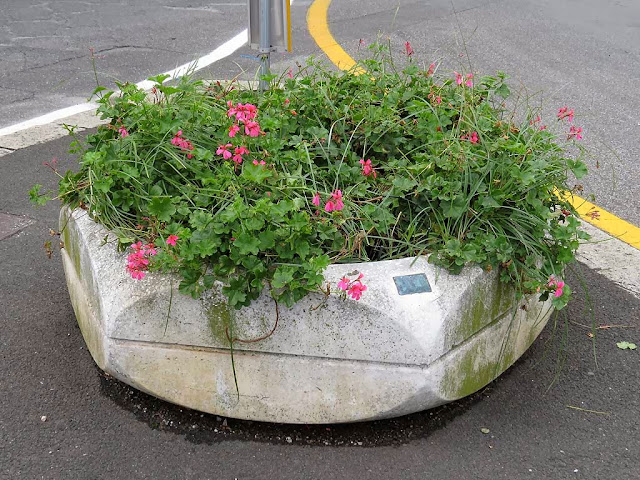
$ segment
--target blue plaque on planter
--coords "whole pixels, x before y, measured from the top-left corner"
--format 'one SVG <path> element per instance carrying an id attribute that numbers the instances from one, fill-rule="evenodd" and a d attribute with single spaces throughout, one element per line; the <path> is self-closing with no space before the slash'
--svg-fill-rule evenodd
<path id="1" fill-rule="evenodd" d="M 406 295 L 418 293 L 426 293 L 432 291 L 426 275 L 422 273 L 416 274 L 393 277 L 399 295 Z"/>

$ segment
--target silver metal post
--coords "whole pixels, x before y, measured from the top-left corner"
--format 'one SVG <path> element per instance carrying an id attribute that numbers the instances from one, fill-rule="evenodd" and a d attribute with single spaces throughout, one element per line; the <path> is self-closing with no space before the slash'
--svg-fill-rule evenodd
<path id="1" fill-rule="evenodd" d="M 259 51 L 261 64 L 260 69 L 260 77 L 270 74 L 270 54 L 271 50 L 270 37 L 270 0 L 260 0 L 260 47 Z M 261 78 L 259 82 L 260 91 L 264 91 L 268 89 L 268 82 L 267 82 Z"/>

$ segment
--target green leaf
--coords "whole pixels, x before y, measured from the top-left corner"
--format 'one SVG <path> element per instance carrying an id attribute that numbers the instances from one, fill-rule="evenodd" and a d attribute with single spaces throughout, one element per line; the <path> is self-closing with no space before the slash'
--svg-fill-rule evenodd
<path id="1" fill-rule="evenodd" d="M 272 176 L 272 172 L 268 169 L 261 165 L 254 165 L 251 163 L 245 163 L 242 172 L 242 177 L 243 177 L 252 182 L 259 183 L 263 183 L 265 179 L 266 179 Z"/>
<path id="2" fill-rule="evenodd" d="M 292 267 L 286 266 L 281 266 L 276 269 L 273 277 L 272 284 L 273 288 L 281 288 L 285 286 L 293 280 L 293 275 L 294 271 Z"/>
<path id="3" fill-rule="evenodd" d="M 176 211 L 176 209 L 172 202 L 170 197 L 156 197 L 151 200 L 148 206 L 149 213 L 154 216 L 158 218 L 161 222 L 169 222 L 172 216 Z"/>
<path id="4" fill-rule="evenodd" d="M 456 196 L 453 201 L 441 201 L 440 203 L 444 216 L 448 218 L 452 218 L 456 219 L 462 216 L 467 210 L 467 204 L 464 198 L 460 196 Z"/>
<path id="5" fill-rule="evenodd" d="M 634 350 L 638 347 L 637 346 L 636 344 L 625 341 L 621 342 L 619 342 L 616 344 L 618 348 L 623 349 L 623 350 L 626 349 Z"/>
<path id="6" fill-rule="evenodd" d="M 170 77 L 170 75 L 166 74 L 158 74 L 158 75 L 150 77 L 147 79 L 149 80 L 156 83 L 156 84 L 161 85 L 164 81 Z"/>
<path id="7" fill-rule="evenodd" d="M 30 202 L 38 206 L 42 206 L 46 204 L 51 199 L 48 195 L 44 194 L 40 194 L 40 190 L 42 189 L 42 185 L 36 183 L 29 192 Z"/>
<path id="8" fill-rule="evenodd" d="M 245 255 L 250 253 L 256 256 L 259 252 L 260 240 L 253 235 L 246 232 L 244 232 L 236 236 L 236 240 L 232 244 L 238 248 L 241 255 Z"/>

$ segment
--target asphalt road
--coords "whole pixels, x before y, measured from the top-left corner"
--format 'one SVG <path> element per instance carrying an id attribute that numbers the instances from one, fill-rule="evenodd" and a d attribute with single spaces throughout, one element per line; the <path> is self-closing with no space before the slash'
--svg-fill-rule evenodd
<path id="1" fill-rule="evenodd" d="M 482 391 L 460 402 L 393 420 L 341 426 L 289 426 L 236 421 L 193 412 L 157 400 L 103 375 L 94 365 L 81 337 L 68 297 L 58 251 L 48 259 L 43 246 L 57 222 L 57 204 L 37 209 L 28 204 L 27 191 L 36 182 L 53 188 L 56 180 L 41 163 L 56 155 L 63 169 L 73 167 L 73 160 L 66 152 L 68 139 L 60 139 L 0 156 L 0 469 L 0 478 L 23 479 L 213 478 L 218 479 L 390 479 L 640 479 L 640 443 L 638 379 L 640 352 L 616 348 L 616 341 L 640 342 L 640 301 L 594 271 L 578 265 L 568 280 L 578 293 L 563 317 L 548 326 L 532 347 L 511 369 Z M 611 165 L 601 159 L 601 174 L 584 186 L 598 192 L 597 203 L 638 224 L 636 144 L 639 96 L 633 80 L 640 78 L 638 24 L 640 6 L 630 1 L 460 1 L 402 2 L 356 1 L 334 0 L 328 16 L 334 37 L 355 56 L 360 37 L 369 42 L 383 29 L 399 51 L 407 39 L 422 59 L 446 57 L 451 67 L 472 57 L 474 71 L 507 70 L 534 90 L 543 88 L 556 94 L 559 102 L 589 113 L 577 118 L 585 127 L 590 142 L 600 131 L 619 152 L 614 194 L 605 195 L 612 188 Z M 95 47 L 100 77 L 139 80 L 207 53 L 244 27 L 244 7 L 200 0 L 118 2 L 5 0 L 0 11 L 0 127 L 84 100 L 94 85 L 87 47 Z M 318 51 L 306 32 L 305 16 L 309 2 L 301 0 L 294 3 L 295 54 L 278 56 L 274 63 L 278 69 Z M 256 67 L 245 49 L 203 71 L 212 78 Z M 614 327 L 597 330 L 597 366 L 587 327 L 593 322 Z M 459 40 L 460 31 L 468 33 L 466 51 Z"/>

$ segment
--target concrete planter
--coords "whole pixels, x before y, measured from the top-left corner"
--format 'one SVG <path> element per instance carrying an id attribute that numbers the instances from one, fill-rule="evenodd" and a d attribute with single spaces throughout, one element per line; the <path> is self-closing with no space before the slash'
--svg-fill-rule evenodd
<path id="1" fill-rule="evenodd" d="M 228 307 L 219 287 L 197 301 L 177 293 L 177 278 L 151 274 L 141 281 L 132 280 L 125 271 L 125 254 L 117 252 L 113 243 L 102 244 L 107 231 L 89 219 L 85 211 L 64 209 L 60 219 L 64 245 L 62 256 L 70 297 L 81 329 L 92 356 L 100 368 L 124 382 L 162 399 L 201 411 L 243 419 L 291 423 L 336 423 L 386 418 L 415 412 L 459 399 L 485 386 L 513 363 L 530 346 L 548 320 L 552 305 L 534 300 L 515 302 L 512 291 L 498 282 L 497 274 L 470 267 L 455 277 L 427 263 L 426 258 L 354 264 L 330 265 L 324 276 L 334 286 L 343 275 L 357 270 L 364 273 L 368 289 L 360 301 L 342 299 L 332 295 L 324 304 L 322 295 L 310 295 L 290 309 L 280 306 L 278 327 L 270 338 L 254 343 L 233 345 L 238 388 L 235 383 L 226 329 L 230 324 L 235 338 L 254 339 L 270 331 L 275 320 L 275 304 L 266 293 L 249 307 L 236 312 Z M 170 297 L 172 304 L 168 319 Z"/>

